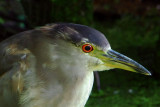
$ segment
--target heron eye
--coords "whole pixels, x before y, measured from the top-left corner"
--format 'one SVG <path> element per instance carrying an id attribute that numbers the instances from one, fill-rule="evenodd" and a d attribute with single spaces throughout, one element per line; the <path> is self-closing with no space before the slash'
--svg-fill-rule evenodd
<path id="1" fill-rule="evenodd" d="M 89 44 L 85 44 L 82 46 L 82 50 L 87 53 L 91 52 L 93 49 L 93 47 Z"/>

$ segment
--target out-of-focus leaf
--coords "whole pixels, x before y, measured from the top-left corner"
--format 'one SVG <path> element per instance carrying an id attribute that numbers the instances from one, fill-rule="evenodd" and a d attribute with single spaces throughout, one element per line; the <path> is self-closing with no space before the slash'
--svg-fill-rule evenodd
<path id="1" fill-rule="evenodd" d="M 4 24 L 5 20 L 4 19 L 0 17 L 0 24 Z"/>
<path id="2" fill-rule="evenodd" d="M 25 24 L 23 23 L 21 23 L 19 24 L 20 28 L 25 28 Z"/>

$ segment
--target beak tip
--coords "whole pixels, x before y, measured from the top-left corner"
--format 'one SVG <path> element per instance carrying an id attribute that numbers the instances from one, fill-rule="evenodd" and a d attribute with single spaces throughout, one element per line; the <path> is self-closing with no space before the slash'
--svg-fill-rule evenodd
<path id="1" fill-rule="evenodd" d="M 149 71 L 144 75 L 152 76 L 152 75 Z"/>
<path id="2" fill-rule="evenodd" d="M 150 76 L 152 76 L 152 74 L 150 73 L 147 74 Z"/>

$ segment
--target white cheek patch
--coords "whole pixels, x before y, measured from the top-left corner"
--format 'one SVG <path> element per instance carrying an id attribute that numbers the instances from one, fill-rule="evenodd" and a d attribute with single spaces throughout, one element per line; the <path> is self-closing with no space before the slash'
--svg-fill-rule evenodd
<path id="1" fill-rule="evenodd" d="M 95 57 L 92 57 L 88 63 L 89 70 L 90 69 L 93 71 L 102 71 L 106 70 L 113 69 L 113 68 L 105 66 L 103 61 L 102 61 L 99 59 Z"/>

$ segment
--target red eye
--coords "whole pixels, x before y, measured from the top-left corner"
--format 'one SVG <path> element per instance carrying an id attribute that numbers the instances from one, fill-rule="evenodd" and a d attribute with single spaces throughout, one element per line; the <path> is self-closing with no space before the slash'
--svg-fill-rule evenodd
<path id="1" fill-rule="evenodd" d="M 93 47 L 89 44 L 85 44 L 82 46 L 82 50 L 87 53 L 91 52 L 93 49 Z"/>

